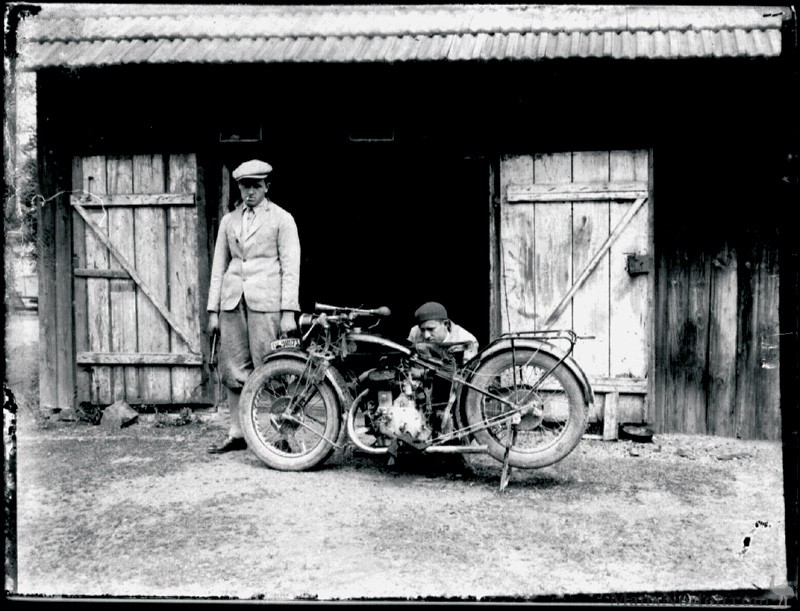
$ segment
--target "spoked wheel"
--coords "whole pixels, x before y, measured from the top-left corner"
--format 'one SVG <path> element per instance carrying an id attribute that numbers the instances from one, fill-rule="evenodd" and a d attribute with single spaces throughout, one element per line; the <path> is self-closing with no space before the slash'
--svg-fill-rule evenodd
<path id="1" fill-rule="evenodd" d="M 488 453 L 497 460 L 503 461 L 507 445 L 512 444 L 509 454 L 509 465 L 521 468 L 537 468 L 552 464 L 562 459 L 574 449 L 584 432 L 588 415 L 588 408 L 578 382 L 570 371 L 553 357 L 533 349 L 518 349 L 493 355 L 475 371 L 472 383 L 481 389 L 523 408 L 517 419 L 515 437 L 506 420 L 488 428 L 474 432 L 474 437 L 480 444 L 486 444 Z M 498 400 L 470 389 L 466 398 L 465 413 L 469 425 L 476 425 L 515 409 Z"/>
<path id="2" fill-rule="evenodd" d="M 312 382 L 305 363 L 294 359 L 279 359 L 263 364 L 252 373 L 243 390 L 240 401 L 241 418 L 244 435 L 249 447 L 267 465 L 277 470 L 297 471 L 309 469 L 325 461 L 331 454 L 340 429 L 339 409 L 335 393 L 327 381 Z"/>
<path id="3" fill-rule="evenodd" d="M 359 394 L 348 411 L 346 425 L 349 439 L 359 450 L 371 454 L 386 454 L 388 450 L 388 439 L 380 433 L 377 425 L 370 416 L 373 407 L 369 398 L 369 391 L 366 390 Z"/>

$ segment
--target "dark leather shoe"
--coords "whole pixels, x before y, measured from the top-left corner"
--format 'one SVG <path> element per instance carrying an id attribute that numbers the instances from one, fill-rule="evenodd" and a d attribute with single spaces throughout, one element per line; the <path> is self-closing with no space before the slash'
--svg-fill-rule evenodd
<path id="1" fill-rule="evenodd" d="M 239 437 L 235 438 L 228 436 L 222 444 L 208 448 L 207 452 L 211 454 L 219 454 L 234 451 L 243 450 L 247 449 L 247 444 L 244 438 Z"/>

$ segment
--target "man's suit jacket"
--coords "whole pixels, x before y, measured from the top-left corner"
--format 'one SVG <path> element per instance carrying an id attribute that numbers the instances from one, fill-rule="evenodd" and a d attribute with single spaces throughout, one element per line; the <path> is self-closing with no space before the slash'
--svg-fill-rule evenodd
<path id="1" fill-rule="evenodd" d="M 213 260 L 207 307 L 209 311 L 234 310 L 243 294 L 250 309 L 261 312 L 277 312 L 283 310 L 299 310 L 299 288 L 300 244 L 296 225 L 292 215 L 271 201 L 265 200 L 263 205 L 257 209 L 246 235 L 241 235 L 242 217 L 244 205 L 240 203 L 236 209 L 223 216 L 220 226 Z"/>

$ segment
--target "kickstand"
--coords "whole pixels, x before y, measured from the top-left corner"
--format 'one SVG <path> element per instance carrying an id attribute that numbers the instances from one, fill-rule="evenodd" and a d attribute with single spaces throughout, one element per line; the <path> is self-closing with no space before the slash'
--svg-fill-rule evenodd
<path id="1" fill-rule="evenodd" d="M 394 466 L 397 460 L 399 444 L 397 439 L 393 438 L 388 447 L 387 452 L 389 455 L 388 466 Z"/>
<path id="2" fill-rule="evenodd" d="M 504 491 L 508 484 L 510 477 L 512 468 L 509 463 L 511 447 L 516 443 L 517 431 L 516 423 L 509 419 L 507 430 L 507 438 L 512 439 L 505 449 L 500 481 L 500 492 Z"/>

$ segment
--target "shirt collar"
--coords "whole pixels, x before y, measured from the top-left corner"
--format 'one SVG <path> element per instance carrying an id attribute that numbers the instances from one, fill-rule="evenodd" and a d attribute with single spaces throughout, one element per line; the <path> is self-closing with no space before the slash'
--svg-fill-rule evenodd
<path id="1" fill-rule="evenodd" d="M 266 196 L 259 204 L 252 208 L 255 213 L 261 210 L 267 210 L 271 202 Z M 241 203 L 242 209 L 242 213 L 244 213 L 247 206 L 242 201 Z"/>

